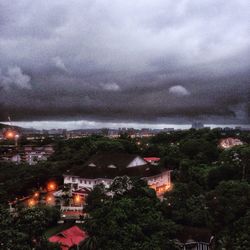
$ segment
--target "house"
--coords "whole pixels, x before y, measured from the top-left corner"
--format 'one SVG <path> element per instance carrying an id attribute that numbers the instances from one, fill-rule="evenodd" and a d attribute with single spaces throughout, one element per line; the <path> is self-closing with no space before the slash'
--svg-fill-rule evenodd
<path id="1" fill-rule="evenodd" d="M 14 155 L 10 158 L 11 163 L 12 162 L 18 164 L 20 164 L 22 159 L 21 158 L 20 154 L 16 154 Z"/>
<path id="2" fill-rule="evenodd" d="M 89 188 L 80 188 L 78 189 L 70 189 L 68 192 L 64 190 L 59 190 L 53 193 L 53 195 L 55 198 L 55 204 L 60 207 L 62 214 L 62 218 L 67 219 L 74 219 L 79 218 L 79 217 L 84 215 L 83 210 L 83 205 L 85 202 L 85 200 L 88 195 L 91 191 L 91 189 Z"/>
<path id="3" fill-rule="evenodd" d="M 24 161 L 25 161 L 30 165 L 34 165 L 38 163 L 40 161 L 46 161 L 48 157 L 52 155 L 54 152 L 53 146 L 51 145 L 39 146 L 27 145 L 25 146 L 24 147 Z"/>
<path id="4" fill-rule="evenodd" d="M 221 139 L 219 143 L 219 147 L 223 149 L 229 149 L 235 146 L 239 146 L 244 144 L 243 143 L 240 139 L 236 138 L 229 137 L 227 138 Z"/>
<path id="5" fill-rule="evenodd" d="M 71 248 L 76 247 L 87 238 L 87 236 L 86 232 L 82 230 L 78 227 L 76 226 L 74 226 L 57 234 L 49 238 L 49 242 L 54 243 L 58 243 L 61 245 L 61 249 L 64 250 L 73 249 Z"/>
<path id="6" fill-rule="evenodd" d="M 199 228 L 195 227 L 183 226 L 182 230 L 180 231 L 178 235 L 178 239 L 176 241 L 177 247 L 178 245 L 180 249 L 185 250 L 212 250 L 214 246 L 214 237 L 209 229 L 205 228 Z"/>
<path id="7" fill-rule="evenodd" d="M 145 157 L 144 160 L 149 163 L 153 164 L 157 164 L 155 165 L 159 164 L 160 160 L 160 158 L 156 157 Z"/>
<path id="8" fill-rule="evenodd" d="M 85 189 L 91 190 L 94 186 L 102 183 L 108 188 L 116 177 L 125 175 L 131 177 L 138 177 L 145 180 L 151 188 L 155 189 L 158 196 L 162 196 L 166 191 L 170 189 L 171 185 L 171 181 L 170 176 L 171 171 L 168 169 L 162 168 L 158 165 L 145 160 L 141 156 L 124 153 L 108 153 L 98 152 L 89 159 L 85 165 L 75 171 L 73 169 L 64 175 L 64 185 L 70 186 L 72 192 Z"/>

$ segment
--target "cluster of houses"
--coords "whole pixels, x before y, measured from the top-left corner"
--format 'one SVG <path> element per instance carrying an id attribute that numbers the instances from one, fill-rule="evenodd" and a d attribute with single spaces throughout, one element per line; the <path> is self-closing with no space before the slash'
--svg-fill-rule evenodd
<path id="1" fill-rule="evenodd" d="M 73 219 L 76 224 L 70 228 L 51 236 L 48 240 L 51 242 L 60 244 L 62 250 L 77 248 L 81 245 L 88 236 L 86 232 L 76 225 L 78 223 L 82 223 L 82 218 L 84 218 L 84 207 L 86 198 L 95 185 L 102 184 L 108 188 L 117 177 L 121 176 L 138 177 L 146 181 L 150 187 L 154 189 L 160 199 L 166 191 L 170 190 L 172 186 L 171 181 L 171 170 L 159 166 L 160 158 L 154 157 L 143 158 L 138 155 L 133 155 L 125 153 L 107 153 L 99 152 L 94 155 L 81 167 L 75 170 L 70 170 L 63 175 L 64 183 L 60 190 L 57 188 L 55 183 L 48 183 L 47 191 L 34 193 L 32 197 L 24 197 L 23 202 L 30 206 L 38 204 L 39 200 L 48 205 L 61 207 L 62 217 L 61 223 Z M 187 250 L 212 250 L 213 236 L 207 229 L 202 230 L 188 227 L 182 232 L 176 243 L 180 249 Z M 12 202 L 9 207 L 13 210 L 13 205 L 16 205 L 16 201 Z"/>
<path id="2" fill-rule="evenodd" d="M 115 178 L 121 176 L 138 177 L 146 181 L 150 187 L 154 189 L 160 198 L 163 194 L 171 188 L 171 177 L 170 179 L 171 170 L 159 166 L 160 158 L 152 157 L 143 158 L 138 155 L 134 155 L 126 153 L 108 153 L 98 152 L 91 157 L 84 165 L 79 168 L 67 171 L 63 176 L 64 182 L 61 189 L 56 188 L 56 183 L 48 184 L 47 191 L 39 191 L 33 195 L 23 198 L 22 202 L 28 206 L 32 206 L 42 202 L 43 204 L 59 206 L 63 216 L 69 218 L 78 219 L 83 213 L 86 198 L 93 188 L 99 184 L 103 184 L 107 189 L 111 185 Z M 24 146 L 24 158 L 31 166 L 44 157 L 47 157 L 53 153 L 53 148 L 49 145 L 41 147 Z M 12 212 L 18 201 L 10 202 L 10 208 Z M 38 158 L 34 160 L 33 155 Z"/>
<path id="3" fill-rule="evenodd" d="M 1 146 L 0 151 L 0 161 L 5 161 L 15 163 L 15 164 L 26 163 L 30 165 L 34 165 L 41 161 L 46 161 L 50 155 L 51 156 L 54 152 L 54 148 L 51 144 L 49 145 L 42 146 L 26 145 L 22 147 L 10 146 Z"/>

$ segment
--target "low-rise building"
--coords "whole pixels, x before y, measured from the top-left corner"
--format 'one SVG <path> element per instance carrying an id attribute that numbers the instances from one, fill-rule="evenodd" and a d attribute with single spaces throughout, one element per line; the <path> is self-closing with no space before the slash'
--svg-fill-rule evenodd
<path id="1" fill-rule="evenodd" d="M 51 145 L 39 146 L 27 145 L 25 146 L 24 147 L 24 161 L 26 162 L 30 165 L 34 165 L 38 163 L 40 161 L 46 161 L 48 157 L 52 155 L 54 152 L 53 146 Z"/>
<path id="2" fill-rule="evenodd" d="M 57 235 L 52 236 L 49 238 L 49 242 L 54 243 L 59 243 L 62 250 L 75 249 L 79 249 L 79 245 L 88 237 L 86 232 L 82 230 L 78 227 L 77 226 L 73 226 L 73 227 L 67 229 L 63 231 L 56 234 Z"/>
<path id="3" fill-rule="evenodd" d="M 221 139 L 219 143 L 219 147 L 221 147 L 223 149 L 229 149 L 233 147 L 243 145 L 243 143 L 240 139 L 236 138 L 229 137 L 227 138 Z"/>
<path id="4" fill-rule="evenodd" d="M 70 171 L 64 175 L 64 184 L 70 186 L 72 193 L 78 190 L 89 190 L 93 189 L 95 185 L 103 184 L 108 188 L 116 177 L 121 176 L 138 177 L 146 181 L 151 188 L 155 189 L 158 196 L 162 196 L 166 191 L 170 189 L 171 185 L 171 178 L 170 176 L 171 170 L 162 168 L 154 162 L 146 161 L 141 157 L 137 155 L 133 155 L 125 153 L 97 153 L 90 158 L 84 166 L 76 171 Z M 68 209 L 70 210 L 70 206 Z"/>

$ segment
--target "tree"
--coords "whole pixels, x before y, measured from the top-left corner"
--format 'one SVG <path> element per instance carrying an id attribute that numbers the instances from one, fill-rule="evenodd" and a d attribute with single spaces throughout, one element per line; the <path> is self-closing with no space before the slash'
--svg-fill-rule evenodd
<path id="1" fill-rule="evenodd" d="M 213 226 L 214 230 L 218 232 L 226 228 L 231 228 L 232 224 L 236 221 L 241 217 L 245 215 L 248 210 L 250 206 L 250 186 L 247 182 L 231 181 L 221 182 L 214 190 L 209 192 L 207 196 L 208 202 L 208 206 L 210 214 L 212 218 Z"/>
<path id="2" fill-rule="evenodd" d="M 115 184 L 106 193 L 112 192 L 113 198 L 101 195 L 99 199 L 98 206 L 89 211 L 89 218 L 84 225 L 84 226 L 90 237 L 95 237 L 96 241 L 96 248 L 106 250 L 118 249 L 119 250 L 128 249 L 135 250 L 144 249 L 142 250 L 151 249 L 176 249 L 173 240 L 177 228 L 173 221 L 168 220 L 164 220 L 162 212 L 160 208 L 160 202 L 157 198 L 155 192 L 147 187 L 146 184 L 140 185 L 141 181 L 137 180 L 131 180 L 126 177 L 117 179 Z"/>
<path id="3" fill-rule="evenodd" d="M 94 186 L 94 187 L 91 193 L 87 196 L 86 200 L 86 204 L 84 208 L 84 211 L 87 212 L 93 211 L 97 208 L 101 206 L 103 201 L 107 199 L 108 199 L 105 188 L 106 187 L 102 184 L 101 184 Z"/>
<path id="4" fill-rule="evenodd" d="M 230 150 L 226 150 L 221 154 L 220 159 L 221 165 L 224 166 L 230 167 L 234 169 L 236 173 L 235 174 L 234 179 L 248 180 L 249 182 L 250 178 L 250 146 L 246 145 L 234 147 Z"/>
<path id="5" fill-rule="evenodd" d="M 214 161 L 217 160 L 219 153 L 218 149 L 215 143 L 213 142 L 209 142 L 203 138 L 201 139 L 193 139 L 183 140 L 180 145 L 180 149 L 182 153 L 183 153 L 191 159 L 195 159 L 197 161 L 201 163 L 209 163 Z"/>
<path id="6" fill-rule="evenodd" d="M 164 213 L 166 218 L 170 218 L 176 222 L 184 225 L 193 226 L 207 226 L 208 222 L 209 215 L 207 209 L 206 201 L 205 197 L 201 192 L 197 192 L 199 188 L 198 184 L 194 182 L 193 184 L 192 182 L 188 184 L 180 183 L 176 183 L 172 191 L 165 193 L 164 197 L 164 201 L 162 205 Z"/>
<path id="7" fill-rule="evenodd" d="M 45 207 L 35 207 L 21 210 L 18 215 L 16 222 L 16 227 L 19 231 L 29 235 L 29 239 L 31 240 L 31 243 L 34 242 L 34 244 L 39 246 L 43 240 L 43 236 L 46 230 L 49 226 L 55 225 L 57 221 L 60 217 L 60 212 L 56 209 L 52 207 L 48 207 L 44 206 Z"/>
<path id="8" fill-rule="evenodd" d="M 95 236 L 90 237 L 90 235 L 83 243 L 81 247 L 79 248 L 82 250 L 97 250 L 97 240 Z"/>
<path id="9" fill-rule="evenodd" d="M 50 226 L 55 225 L 60 215 L 59 211 L 54 208 L 50 207 L 36 207 L 27 209 L 23 209 L 14 216 L 12 216 L 6 208 L 0 207 L 0 245 L 1 249 L 6 250 L 10 249 L 25 250 L 37 249 L 41 250 L 45 249 L 50 250 L 58 249 L 58 246 L 53 245 L 49 244 L 47 240 L 44 236 L 45 230 Z"/>
<path id="10" fill-rule="evenodd" d="M 236 222 L 235 222 L 233 227 L 234 229 L 230 236 L 231 249 L 230 247 L 227 249 L 238 250 L 246 250 L 250 249 L 250 211 L 248 211 L 248 212 L 245 216 L 241 218 Z"/>

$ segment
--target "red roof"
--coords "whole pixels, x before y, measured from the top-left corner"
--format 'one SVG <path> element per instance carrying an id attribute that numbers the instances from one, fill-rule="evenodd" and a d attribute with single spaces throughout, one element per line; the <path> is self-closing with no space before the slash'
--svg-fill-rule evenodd
<path id="1" fill-rule="evenodd" d="M 156 157 L 145 157 L 144 160 L 148 162 L 160 161 L 160 158 Z"/>
<path id="2" fill-rule="evenodd" d="M 84 215 L 84 213 L 80 211 L 65 211 L 64 210 L 63 215 L 70 216 L 77 216 Z"/>
<path id="3" fill-rule="evenodd" d="M 57 243 L 61 244 L 61 249 L 63 250 L 67 250 L 71 247 L 75 245 L 77 245 L 87 237 L 87 236 L 86 232 L 82 231 L 79 227 L 75 226 L 72 227 L 53 236 L 49 238 L 49 241 L 53 243 Z"/>
<path id="4" fill-rule="evenodd" d="M 83 196 L 87 195 L 92 191 L 88 188 L 81 188 L 77 190 L 73 190 L 72 193 L 72 194 L 76 195 L 80 195 Z"/>

